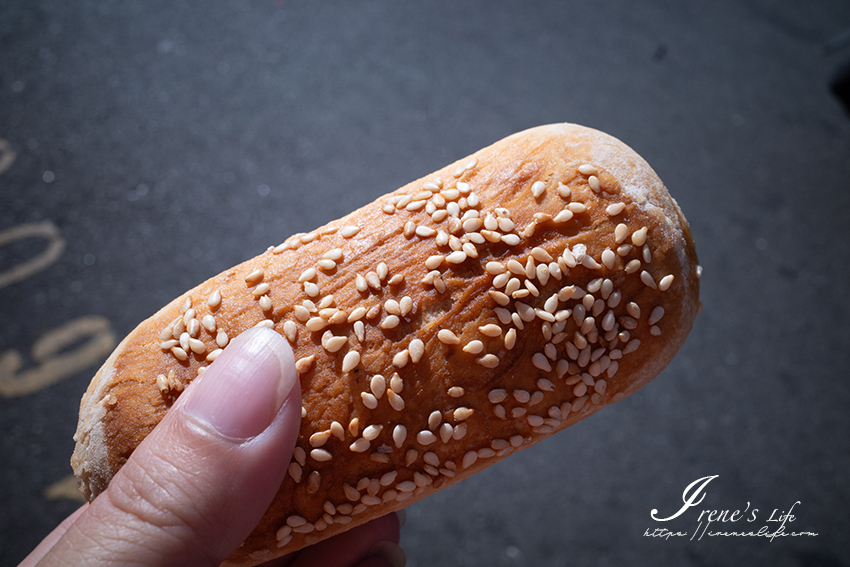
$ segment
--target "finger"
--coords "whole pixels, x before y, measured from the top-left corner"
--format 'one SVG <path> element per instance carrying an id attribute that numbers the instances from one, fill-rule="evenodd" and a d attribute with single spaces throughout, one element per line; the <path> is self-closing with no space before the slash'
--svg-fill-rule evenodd
<path id="1" fill-rule="evenodd" d="M 64 520 L 52 531 L 42 541 L 19 565 L 19 567 L 32 567 L 36 565 L 56 543 L 67 530 L 86 509 L 88 506 L 88 502 L 79 508 Z"/>
<path id="2" fill-rule="evenodd" d="M 300 422 L 300 393 L 291 350 L 283 337 L 272 331 L 256 327 L 238 335 L 212 365 L 182 395 L 162 421 L 137 449 L 111 482 L 106 492 L 97 497 L 48 554 L 46 564 L 59 564 L 70 556 L 87 565 L 217 565 L 236 549 L 257 524 L 281 484 L 292 453 Z"/>
<path id="3" fill-rule="evenodd" d="M 390 553 L 392 547 L 396 548 L 403 558 L 404 554 L 398 547 L 400 524 L 398 514 L 388 514 L 304 549 L 299 552 L 289 567 L 310 567 L 318 565 L 325 567 L 353 567 L 359 564 L 371 556 L 381 558 L 385 557 L 384 552 Z M 399 564 L 390 562 L 391 565 L 401 567 L 404 563 Z M 397 552 L 391 557 L 399 557 Z"/>

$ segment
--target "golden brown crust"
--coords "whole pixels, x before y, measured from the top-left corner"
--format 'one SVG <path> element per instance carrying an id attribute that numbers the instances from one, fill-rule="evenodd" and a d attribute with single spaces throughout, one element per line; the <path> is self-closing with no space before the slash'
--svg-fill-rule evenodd
<path id="1" fill-rule="evenodd" d="M 94 378 L 83 400 L 72 465 L 88 498 L 100 493 L 138 444 L 161 419 L 179 391 L 210 363 L 207 357 L 228 339 L 263 321 L 289 337 L 300 366 L 304 416 L 291 471 L 257 529 L 229 561 L 233 565 L 253 565 L 300 548 L 427 496 L 635 392 L 667 366 L 690 330 L 698 307 L 697 258 L 686 220 L 651 168 L 633 150 L 604 133 L 574 125 L 556 124 L 518 133 L 417 181 L 307 235 L 295 235 L 280 246 L 216 276 L 178 298 L 132 332 Z"/>

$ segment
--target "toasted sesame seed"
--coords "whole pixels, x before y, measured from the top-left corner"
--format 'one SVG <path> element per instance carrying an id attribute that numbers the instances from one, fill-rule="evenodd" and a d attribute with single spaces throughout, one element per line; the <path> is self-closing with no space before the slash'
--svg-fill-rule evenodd
<path id="1" fill-rule="evenodd" d="M 393 313 L 403 317 L 407 316 L 410 312 L 412 310 L 413 304 L 412 298 L 408 296 L 403 296 L 398 305 L 398 313 Z"/>
<path id="2" fill-rule="evenodd" d="M 316 278 L 317 272 L 315 268 L 308 268 L 302 272 L 298 279 L 298 282 L 301 283 L 312 280 Z"/>
<path id="3" fill-rule="evenodd" d="M 453 332 L 447 329 L 443 329 L 438 332 L 438 338 L 442 343 L 447 344 L 459 344 L 460 340 Z"/>
<path id="4" fill-rule="evenodd" d="M 599 192 L 600 188 L 600 184 L 599 180 L 595 175 L 591 175 L 588 179 L 588 185 L 590 186 L 591 190 L 595 192 Z"/>
<path id="5" fill-rule="evenodd" d="M 218 308 L 221 304 L 222 298 L 221 294 L 219 290 L 215 290 L 209 297 L 207 300 L 207 304 L 210 309 L 214 310 Z"/>
<path id="6" fill-rule="evenodd" d="M 624 271 L 628 274 L 634 273 L 640 269 L 641 265 L 640 260 L 634 259 L 628 262 L 624 268 Z M 643 275 L 642 278 L 643 280 Z"/>
<path id="7" fill-rule="evenodd" d="M 393 358 L 393 363 L 394 367 L 399 368 L 403 368 L 408 363 L 409 357 L 409 352 L 406 348 L 396 354 Z"/>
<path id="8" fill-rule="evenodd" d="M 470 467 L 475 464 L 478 459 L 478 455 L 476 451 L 470 451 L 465 453 L 462 459 L 462 467 L 465 469 Z"/>
<path id="9" fill-rule="evenodd" d="M 499 364 L 499 359 L 496 355 L 492 354 L 487 354 L 482 357 L 476 359 L 475 362 L 480 365 L 486 368 L 496 368 Z"/>
<path id="10" fill-rule="evenodd" d="M 602 252 L 601 258 L 603 265 L 608 269 L 613 269 L 616 257 L 614 252 L 607 248 Z"/>
<path id="11" fill-rule="evenodd" d="M 578 168 L 579 173 L 583 175 L 597 175 L 598 173 L 597 168 L 590 164 L 581 164 Z"/>
<path id="12" fill-rule="evenodd" d="M 404 384 L 401 378 L 398 373 L 394 373 L 390 380 L 390 387 L 392 391 L 398 394 L 402 392 Z"/>
<path id="13" fill-rule="evenodd" d="M 512 321 L 511 317 L 511 313 L 506 309 L 502 307 L 496 307 L 494 310 L 500 322 L 504 325 L 509 325 Z M 491 290 L 490 293 L 498 303 L 498 299 L 495 294 L 507 297 L 500 293 Z"/>
<path id="14" fill-rule="evenodd" d="M 397 411 L 402 411 L 405 405 L 404 401 L 400 395 L 392 389 L 387 391 L 387 395 L 388 401 L 393 409 Z"/>
<path id="15" fill-rule="evenodd" d="M 296 319 L 302 322 L 307 322 L 310 318 L 310 313 L 308 309 L 301 305 L 295 305 L 293 308 L 293 313 Z"/>
<path id="16" fill-rule="evenodd" d="M 382 430 L 383 429 L 383 425 L 368 425 L 363 431 L 363 438 L 371 441 L 377 438 Z"/>
<path id="17" fill-rule="evenodd" d="M 270 285 L 267 283 L 261 283 L 253 290 L 252 294 L 256 299 L 270 292 Z"/>
<path id="18" fill-rule="evenodd" d="M 369 286 L 373 289 L 377 291 L 381 289 L 382 285 L 382 281 L 380 277 L 377 273 L 373 271 L 369 271 L 366 275 L 366 281 Z"/>
<path id="19" fill-rule="evenodd" d="M 470 190 L 471 190 L 469 184 L 465 182 L 457 182 L 456 185 L 457 189 L 459 190 L 461 195 L 465 195 L 469 194 Z"/>
<path id="20" fill-rule="evenodd" d="M 647 237 L 647 227 L 643 227 L 632 234 L 632 239 L 631 237 L 632 243 L 636 246 L 642 246 L 645 244 Z"/>
<path id="21" fill-rule="evenodd" d="M 507 394 L 506 390 L 502 389 L 494 389 L 489 392 L 488 397 L 489 401 L 494 404 L 500 403 L 507 398 Z"/>
<path id="22" fill-rule="evenodd" d="M 272 301 L 268 295 L 265 295 L 260 298 L 259 303 L 260 306 L 263 311 L 266 312 L 272 309 Z"/>
<path id="23" fill-rule="evenodd" d="M 381 328 L 386 330 L 395 328 L 399 325 L 400 321 L 399 317 L 395 315 L 388 315 L 383 321 L 380 326 Z"/>
<path id="24" fill-rule="evenodd" d="M 226 332 L 222 330 L 219 330 L 216 337 L 216 343 L 220 348 L 224 348 L 229 342 L 229 338 Z"/>
<path id="25" fill-rule="evenodd" d="M 652 255 L 651 256 L 651 251 L 648 245 L 644 245 L 642 248 L 642 256 L 645 264 L 646 263 L 651 263 Z"/>
<path id="26" fill-rule="evenodd" d="M 461 397 L 465 394 L 464 388 L 456 386 L 449 388 L 447 392 L 450 397 L 457 398 Z"/>
<path id="27" fill-rule="evenodd" d="M 416 211 L 421 209 L 427 205 L 425 200 L 416 200 L 412 201 L 405 206 L 405 210 L 411 212 Z"/>
<path id="28" fill-rule="evenodd" d="M 363 342 L 365 339 L 365 327 L 362 321 L 356 321 L 353 326 L 354 331 L 356 337 L 358 341 Z"/>
<path id="29" fill-rule="evenodd" d="M 513 408 L 511 411 L 511 417 L 515 418 L 519 418 L 527 413 L 527 409 L 516 407 L 518 408 Z"/>
<path id="30" fill-rule="evenodd" d="M 467 259 L 467 254 L 462 251 L 455 251 L 446 256 L 446 261 L 453 264 L 459 264 L 463 262 Z"/>
<path id="31" fill-rule="evenodd" d="M 598 269 L 602 267 L 596 260 L 589 255 L 586 255 L 582 258 L 581 263 L 582 265 L 590 269 Z"/>
<path id="32" fill-rule="evenodd" d="M 494 276 L 493 282 L 493 286 L 497 289 L 504 287 L 511 279 L 511 274 L 507 272 Z"/>
<path id="33" fill-rule="evenodd" d="M 182 321 L 183 321 L 184 325 L 188 327 L 189 323 L 195 318 L 196 312 L 194 309 L 190 308 L 184 313 Z"/>
<path id="34" fill-rule="evenodd" d="M 429 430 L 433 431 L 439 426 L 442 421 L 442 414 L 439 410 L 435 410 L 429 415 L 428 422 Z"/>
<path id="35" fill-rule="evenodd" d="M 391 286 L 397 286 L 404 282 L 404 274 L 396 274 L 387 282 Z"/>
<path id="36" fill-rule="evenodd" d="M 201 321 L 201 323 L 206 330 L 210 333 L 215 332 L 216 328 L 216 321 L 213 316 L 208 314 L 209 315 L 205 315 Z"/>
<path id="37" fill-rule="evenodd" d="M 664 316 L 665 312 L 664 308 L 661 306 L 656 306 L 650 314 L 648 321 L 650 325 L 655 325 Z"/>
<path id="38" fill-rule="evenodd" d="M 326 430 L 324 431 L 315 433 L 310 436 L 309 441 L 311 447 L 316 448 L 322 447 L 329 439 L 331 434 L 330 430 Z"/>
<path id="39" fill-rule="evenodd" d="M 304 357 L 296 361 L 296 369 L 299 374 L 303 374 L 307 372 L 311 367 L 315 359 L 315 355 L 309 355 L 311 356 Z"/>
<path id="40" fill-rule="evenodd" d="M 466 344 L 463 349 L 465 353 L 466 352 L 472 354 L 478 354 L 482 352 L 484 348 L 484 346 L 482 342 L 478 340 L 472 340 Z"/>
<path id="41" fill-rule="evenodd" d="M 535 310 L 529 306 L 524 303 L 517 301 L 515 304 L 516 310 L 520 318 L 525 322 L 529 322 L 533 321 L 536 316 Z"/>
<path id="42" fill-rule="evenodd" d="M 423 459 L 426 464 L 436 467 L 440 465 L 440 460 L 438 455 L 434 452 L 428 451 L 423 455 Z"/>
<path id="43" fill-rule="evenodd" d="M 545 183 L 541 181 L 536 181 L 538 182 L 533 183 L 531 187 L 531 191 L 534 197 L 535 198 L 539 198 L 544 192 L 546 187 Z"/>
<path id="44" fill-rule="evenodd" d="M 437 439 L 436 435 L 430 431 L 424 430 L 418 433 L 416 438 L 418 443 L 424 446 L 432 445 Z"/>
<path id="45" fill-rule="evenodd" d="M 404 224 L 403 230 L 403 235 L 408 239 L 412 238 L 415 234 L 416 229 L 416 225 L 413 221 L 409 221 Z"/>
<path id="46" fill-rule="evenodd" d="M 175 346 L 171 348 L 171 352 L 179 361 L 184 361 L 188 359 L 188 355 L 185 349 L 179 346 Z"/>
<path id="47" fill-rule="evenodd" d="M 425 265 L 429 270 L 433 270 L 437 268 L 442 264 L 446 257 L 442 255 L 433 255 L 426 258 Z"/>
<path id="48" fill-rule="evenodd" d="M 601 323 L 602 329 L 606 331 L 611 331 L 614 327 L 616 320 L 613 311 L 609 310 L 604 317 Z"/>
<path id="49" fill-rule="evenodd" d="M 572 202 L 567 205 L 567 209 L 573 213 L 583 213 L 587 211 L 587 207 L 585 204 L 577 202 Z"/>
<path id="50" fill-rule="evenodd" d="M 453 416 L 456 421 L 464 421 L 473 415 L 474 411 L 473 409 L 465 407 L 461 407 L 454 410 Z"/>
<path id="51" fill-rule="evenodd" d="M 622 350 L 623 355 L 629 354 L 637 349 L 640 345 L 641 341 L 638 339 L 632 339 Z"/>
<path id="52" fill-rule="evenodd" d="M 543 353 L 535 353 L 532 357 L 532 364 L 537 368 L 544 371 L 548 372 L 552 370 L 551 365 Z"/>
<path id="53" fill-rule="evenodd" d="M 322 342 L 325 349 L 326 350 L 331 353 L 334 353 L 340 350 L 344 345 L 348 343 L 348 337 L 344 336 L 335 336 L 331 335 L 326 341 L 323 336 Z"/>
<path id="54" fill-rule="evenodd" d="M 313 449 L 310 453 L 310 457 L 312 457 L 314 461 L 318 461 L 321 463 L 329 461 L 334 457 L 329 452 L 324 449 Z"/>
<path id="55" fill-rule="evenodd" d="M 347 239 L 352 237 L 360 231 L 360 227 L 352 225 L 348 225 L 350 226 L 346 226 L 340 230 L 340 234 L 343 238 Z"/>
<path id="56" fill-rule="evenodd" d="M 396 425 L 393 430 L 392 436 L 394 443 L 397 448 L 401 448 L 401 447 L 405 440 L 407 435 L 407 431 L 404 425 Z"/>
<path id="57" fill-rule="evenodd" d="M 194 338 L 190 338 L 188 342 L 189 346 L 192 351 L 197 354 L 203 354 L 206 350 L 206 346 L 203 342 L 199 340 Z"/>
<path id="58" fill-rule="evenodd" d="M 563 198 L 563 199 L 567 199 L 570 197 L 571 189 L 570 187 L 563 184 L 564 183 L 559 183 L 558 188 L 557 188 L 559 196 Z"/>
<path id="59" fill-rule="evenodd" d="M 361 319 L 365 316 L 367 311 L 364 307 L 361 306 L 354 309 L 347 317 L 347 322 L 353 322 L 357 321 Z"/>
<path id="60" fill-rule="evenodd" d="M 658 288 L 662 291 L 666 291 L 671 286 L 674 279 L 674 274 L 669 274 L 661 279 L 658 284 Z"/>
<path id="61" fill-rule="evenodd" d="M 512 328 L 508 330 L 505 336 L 504 342 L 506 350 L 512 350 L 516 343 L 516 339 L 517 335 L 515 329 Z"/>
<path id="62" fill-rule="evenodd" d="M 434 236 L 438 232 L 434 229 L 426 226 L 421 225 L 416 227 L 415 232 L 416 235 L 425 238 L 429 238 Z"/>
<path id="63" fill-rule="evenodd" d="M 411 361 L 415 364 L 419 362 L 425 352 L 425 347 L 423 342 L 419 339 L 413 339 L 410 343 L 408 347 L 409 352 Z"/>
<path id="64" fill-rule="evenodd" d="M 264 270 L 260 268 L 261 269 L 256 269 L 250 273 L 244 278 L 246 283 L 250 285 L 256 284 L 262 280 L 264 276 Z"/>
<path id="65" fill-rule="evenodd" d="M 483 223 L 481 219 L 476 217 L 467 219 L 463 222 L 462 226 L 465 232 L 476 232 L 482 227 Z"/>
<path id="66" fill-rule="evenodd" d="M 641 281 L 647 286 L 653 289 L 657 289 L 657 285 L 654 279 L 650 273 L 645 270 L 641 272 L 640 277 Z"/>
<path id="67" fill-rule="evenodd" d="M 574 217 L 573 212 L 565 208 L 554 216 L 553 221 L 557 223 L 563 223 L 569 221 Z"/>
<path id="68" fill-rule="evenodd" d="M 304 282 L 304 292 L 310 297 L 317 297 L 319 294 L 319 286 L 318 286 L 312 282 Z"/>
<path id="69" fill-rule="evenodd" d="M 376 375 L 371 378 L 370 383 L 370 389 L 372 393 L 376 399 L 380 399 L 386 391 L 386 382 L 385 378 L 381 375 Z"/>
<path id="70" fill-rule="evenodd" d="M 318 316 L 310 318 L 305 325 L 308 331 L 314 332 L 319 331 L 327 327 L 328 323 L 327 321 Z"/>
<path id="71" fill-rule="evenodd" d="M 512 322 L 516 327 L 519 330 L 524 330 L 524 324 L 522 318 L 516 313 L 512 313 L 511 316 Z"/>
<path id="72" fill-rule="evenodd" d="M 488 324 L 483 326 L 479 326 L 479 331 L 486 336 L 491 337 L 496 337 L 501 336 L 501 326 L 494 324 Z"/>
<path id="73" fill-rule="evenodd" d="M 331 260 L 337 262 L 343 258 L 343 252 L 341 248 L 334 248 L 324 253 L 322 257 L 324 259 Z"/>
<path id="74" fill-rule="evenodd" d="M 515 223 L 507 216 L 502 216 L 497 219 L 498 225 L 499 230 L 506 233 L 513 231 L 515 227 Z"/>
<path id="75" fill-rule="evenodd" d="M 160 340 L 166 340 L 173 337 L 174 328 L 178 320 L 182 320 L 182 316 L 174 319 L 168 326 L 163 329 L 159 335 Z"/>
<path id="76" fill-rule="evenodd" d="M 364 405 L 369 409 L 373 409 L 377 408 L 378 402 L 374 395 L 370 393 L 366 392 L 361 392 L 361 399 Z"/>
<path id="77" fill-rule="evenodd" d="M 662 333 L 660 328 L 656 325 L 652 325 L 650 328 L 650 334 L 654 336 L 660 336 Z"/>
<path id="78" fill-rule="evenodd" d="M 341 370 L 345 373 L 349 372 L 355 369 L 360 363 L 361 356 L 359 352 L 354 350 L 347 352 L 343 359 Z"/>

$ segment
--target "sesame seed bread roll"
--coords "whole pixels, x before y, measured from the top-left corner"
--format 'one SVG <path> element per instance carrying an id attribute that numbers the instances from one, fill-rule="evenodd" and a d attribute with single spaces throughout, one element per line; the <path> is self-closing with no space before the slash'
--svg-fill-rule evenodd
<path id="1" fill-rule="evenodd" d="M 288 475 L 260 524 L 227 565 L 254 565 L 301 548 L 419 500 L 557 432 L 638 390 L 665 368 L 686 338 L 698 309 L 699 268 L 692 238 L 683 214 L 651 167 L 629 147 L 602 132 L 571 124 L 555 124 L 523 131 L 382 197 L 347 216 L 306 234 L 299 234 L 183 294 L 135 329 L 99 370 L 83 398 L 72 464 L 86 498 L 98 495 L 188 384 L 204 370 L 235 335 L 260 324 L 282 333 L 293 347 L 303 394 L 302 424 Z"/>

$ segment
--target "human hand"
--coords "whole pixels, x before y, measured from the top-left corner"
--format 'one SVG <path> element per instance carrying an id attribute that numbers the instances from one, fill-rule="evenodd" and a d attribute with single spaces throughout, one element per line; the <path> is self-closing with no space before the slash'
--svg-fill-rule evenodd
<path id="1" fill-rule="evenodd" d="M 24 560 L 20 567 L 123 565 L 140 567 L 189 566 L 218 566 L 250 535 L 282 483 L 298 434 L 301 412 L 300 387 L 291 349 L 285 339 L 269 329 L 255 328 L 238 335 L 204 374 L 193 381 L 150 435 L 142 442 L 102 494 L 66 519 Z M 305 567 L 404 566 L 404 555 L 398 545 L 400 524 L 398 515 L 391 514 L 269 563 L 276 566 Z"/>

